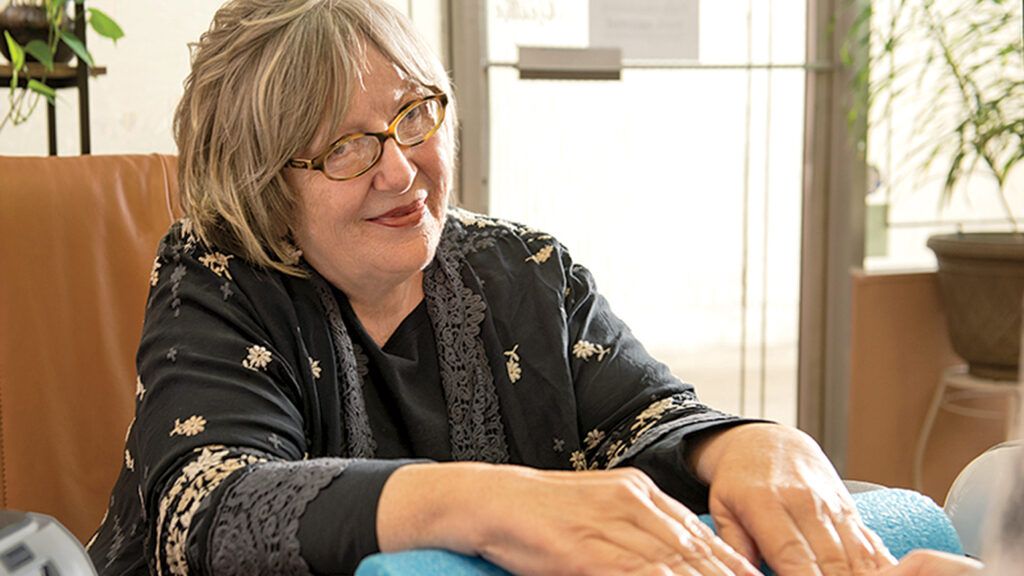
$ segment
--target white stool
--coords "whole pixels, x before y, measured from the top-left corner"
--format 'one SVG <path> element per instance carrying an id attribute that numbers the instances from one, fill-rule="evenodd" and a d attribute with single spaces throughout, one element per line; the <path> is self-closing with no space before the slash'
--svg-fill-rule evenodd
<path id="1" fill-rule="evenodd" d="M 929 408 L 917 443 L 914 460 L 914 489 L 922 491 L 923 463 L 929 437 L 940 409 L 968 417 L 992 419 L 1004 418 L 1006 426 L 1006 438 L 1012 438 L 1024 398 L 1024 387 L 1016 381 L 995 380 L 978 377 L 968 373 L 965 365 L 950 367 L 944 371 Z M 993 396 L 1006 396 L 1008 400 L 1007 408 L 1003 411 L 984 410 L 956 404 L 957 402 Z"/>

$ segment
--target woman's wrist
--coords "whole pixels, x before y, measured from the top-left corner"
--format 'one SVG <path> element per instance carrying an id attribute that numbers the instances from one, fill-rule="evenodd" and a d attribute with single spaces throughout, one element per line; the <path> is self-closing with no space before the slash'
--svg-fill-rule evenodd
<path id="1" fill-rule="evenodd" d="M 713 482 L 720 459 L 728 450 L 728 446 L 740 437 L 752 434 L 778 434 L 787 428 L 776 424 L 768 423 L 747 423 L 709 432 L 701 437 L 695 440 L 695 445 L 688 451 L 686 465 L 692 470 L 699 480 L 709 485 Z"/>
<path id="2" fill-rule="evenodd" d="M 377 511 L 377 531 L 379 547 L 385 552 L 417 548 L 442 548 L 472 555 L 479 553 L 492 526 L 488 503 L 495 500 L 488 495 L 495 489 L 495 476 L 515 467 L 466 462 L 462 463 L 429 463 L 404 466 L 393 473 L 382 490 Z"/>

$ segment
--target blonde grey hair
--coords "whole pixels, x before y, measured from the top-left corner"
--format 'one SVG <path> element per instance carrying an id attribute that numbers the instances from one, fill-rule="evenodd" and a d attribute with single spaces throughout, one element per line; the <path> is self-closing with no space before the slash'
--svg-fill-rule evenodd
<path id="1" fill-rule="evenodd" d="M 442 64 L 406 18 L 381 0 L 232 0 L 218 10 L 208 31 L 192 47 L 192 67 L 173 121 L 179 156 L 179 184 L 182 209 L 202 241 L 231 251 L 257 265 L 294 275 L 302 275 L 291 238 L 296 221 L 297 194 L 285 182 L 282 172 L 285 163 L 317 138 L 325 126 L 335 135 L 353 92 L 358 89 L 368 43 L 400 68 L 411 81 L 439 88 L 452 97 L 449 81 Z M 446 133 L 454 143 L 455 102 L 449 104 Z"/>

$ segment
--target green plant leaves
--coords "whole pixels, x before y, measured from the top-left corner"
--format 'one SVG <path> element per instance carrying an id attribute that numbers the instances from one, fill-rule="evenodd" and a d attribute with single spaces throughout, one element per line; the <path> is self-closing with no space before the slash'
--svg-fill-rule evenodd
<path id="1" fill-rule="evenodd" d="M 47 98 L 50 103 L 54 102 L 56 96 L 56 92 L 54 89 L 39 81 L 34 79 L 29 79 L 28 84 L 28 89 L 41 95 Z"/>
<path id="2" fill-rule="evenodd" d="M 93 59 L 83 43 L 72 33 L 68 31 L 62 30 L 59 33 L 60 40 L 70 47 L 77 57 L 89 67 L 93 67 L 94 65 Z"/>
<path id="3" fill-rule="evenodd" d="M 15 78 L 17 73 L 23 69 L 25 64 L 25 56 L 24 51 L 20 44 L 12 38 L 9 32 L 5 30 L 4 34 L 11 58 L 11 62 Z"/>
<path id="4" fill-rule="evenodd" d="M 43 64 L 48 71 L 53 71 L 53 53 L 47 43 L 35 38 L 29 42 L 24 48 L 26 53 L 32 56 L 38 61 Z"/>
<path id="5" fill-rule="evenodd" d="M 84 0 L 35 0 L 29 4 L 44 9 L 50 28 L 50 41 L 32 40 L 23 47 L 5 30 L 3 42 L 7 44 L 12 68 L 9 100 L 11 105 L 5 116 L 0 117 L 0 131 L 9 120 L 14 126 L 27 120 L 42 96 L 52 104 L 56 101 L 57 91 L 46 83 L 46 78 L 55 68 L 54 55 L 58 43 L 64 42 L 78 58 L 80 65 L 94 67 L 93 58 L 81 40 L 65 26 L 69 16 L 67 9 L 70 4 L 82 5 Z M 101 10 L 94 8 L 86 9 L 88 23 L 97 34 L 115 42 L 124 36 L 123 30 L 111 17 Z M 26 63 L 27 55 L 38 61 L 46 71 L 33 78 Z M 31 72 L 36 73 L 38 68 L 33 67 Z M 34 97 L 28 98 L 29 93 Z"/>
<path id="6" fill-rule="evenodd" d="M 844 0 L 851 10 L 858 11 L 839 58 L 851 71 L 855 95 L 866 89 L 869 121 L 890 116 L 896 98 L 911 98 L 930 102 L 912 121 L 914 135 L 907 138 L 909 165 L 902 170 L 926 173 L 934 163 L 942 166 L 943 206 L 977 172 L 994 177 L 1009 221 L 1016 220 L 1005 199 L 1009 172 L 1024 161 L 1024 72 L 1020 38 L 1021 0 L 891 0 L 877 18 L 870 18 L 873 4 L 882 5 L 878 0 Z M 853 103 L 849 116 L 851 127 L 865 109 Z M 866 61 L 857 63 L 858 51 Z"/>
<path id="7" fill-rule="evenodd" d="M 111 18 L 107 14 L 96 8 L 88 8 L 89 18 L 89 22 L 93 29 L 100 35 L 110 39 L 115 42 L 124 36 L 124 33 L 120 26 Z"/>

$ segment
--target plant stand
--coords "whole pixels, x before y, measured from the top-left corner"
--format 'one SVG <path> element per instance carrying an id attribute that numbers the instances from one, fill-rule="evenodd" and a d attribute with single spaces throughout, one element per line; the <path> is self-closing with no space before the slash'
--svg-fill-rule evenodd
<path id="1" fill-rule="evenodd" d="M 1007 438 L 1013 438 L 1021 409 L 1024 404 L 1024 384 L 1014 381 L 988 379 L 971 375 L 963 364 L 945 370 L 937 387 L 923 424 L 915 451 L 913 470 L 914 489 L 919 491 L 923 490 L 923 467 L 928 441 L 940 410 L 944 409 L 950 412 L 968 417 L 989 419 L 1002 418 L 1005 423 Z M 999 411 L 985 410 L 957 404 L 964 401 L 993 396 L 1006 396 L 1007 402 L 1005 410 Z"/>
<path id="2" fill-rule="evenodd" d="M 77 87 L 79 100 L 80 154 L 87 155 L 91 153 L 91 145 L 89 111 L 89 91 L 88 82 L 89 78 L 106 74 L 106 67 L 90 67 L 76 59 L 75 65 L 55 64 L 53 71 L 46 71 L 41 63 L 27 63 L 29 75 L 37 79 L 45 76 L 49 86 L 55 89 Z M 52 103 L 47 102 L 48 146 L 48 153 L 52 156 L 57 156 L 56 121 L 56 110 Z M 84 46 L 86 45 L 86 26 L 84 1 L 75 3 L 74 12 L 74 30 Z M 9 65 L 0 65 L 0 84 L 9 85 L 13 75 L 13 67 Z M 23 75 L 19 75 L 19 86 L 26 87 L 27 81 Z"/>
<path id="3" fill-rule="evenodd" d="M 90 154 L 91 150 L 89 99 L 88 78 L 104 75 L 106 71 L 106 67 L 96 67 L 89 69 L 83 65 L 73 66 L 62 64 L 56 64 L 52 72 L 47 73 L 47 84 L 56 89 L 71 88 L 78 88 L 79 104 L 80 152 L 83 156 Z M 53 156 L 57 155 L 56 132 L 56 111 L 53 104 L 47 103 L 47 115 L 49 155 Z M 0 65 L 0 84 L 8 85 L 13 73 L 10 65 Z M 33 78 L 40 78 L 45 70 L 42 65 L 37 63 L 29 63 L 28 68 Z M 19 76 L 22 86 L 25 82 L 23 78 Z"/>

